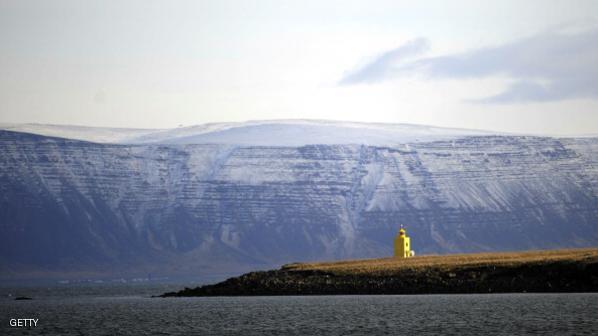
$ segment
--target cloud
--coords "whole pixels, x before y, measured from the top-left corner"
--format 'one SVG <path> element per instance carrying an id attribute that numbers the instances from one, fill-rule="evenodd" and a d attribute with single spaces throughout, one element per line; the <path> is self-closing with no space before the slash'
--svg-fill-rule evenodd
<path id="1" fill-rule="evenodd" d="M 341 85 L 347 85 L 361 83 L 371 83 L 383 81 L 393 77 L 393 67 L 398 62 L 413 56 L 419 55 L 428 50 L 429 44 L 427 40 L 423 38 L 418 38 L 420 39 L 413 40 L 397 48 L 386 52 L 379 56 L 372 62 L 354 71 L 348 73 L 339 83 Z"/>
<path id="2" fill-rule="evenodd" d="M 469 101 L 483 103 L 516 103 L 554 101 L 567 99 L 580 98 L 598 99 L 598 30 L 594 29 L 575 33 L 566 33 L 551 31 L 498 46 L 477 49 L 472 51 L 434 57 L 422 57 L 408 61 L 403 61 L 389 52 L 382 55 L 371 63 L 342 79 L 341 84 L 353 84 L 395 79 L 415 74 L 422 75 L 429 79 L 464 79 L 503 76 L 513 81 L 504 91 L 494 96 Z"/>

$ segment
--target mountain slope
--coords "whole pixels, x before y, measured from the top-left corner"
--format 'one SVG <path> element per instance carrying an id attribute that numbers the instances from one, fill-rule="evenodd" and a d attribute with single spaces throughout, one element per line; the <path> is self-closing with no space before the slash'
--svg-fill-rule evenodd
<path id="1" fill-rule="evenodd" d="M 113 128 L 90 127 L 82 126 L 35 124 L 0 124 L 0 130 L 28 133 L 47 136 L 64 138 L 101 143 L 127 143 L 139 137 L 163 131 L 162 130 L 150 129 Z"/>
<path id="2" fill-rule="evenodd" d="M 189 274 L 242 271 L 255 267 L 264 268 L 288 262 L 346 258 L 382 257 L 391 254 L 392 240 L 400 223 L 408 228 L 417 254 L 594 246 L 598 243 L 598 138 L 566 139 L 513 136 L 468 136 L 446 140 L 397 144 L 393 146 L 369 146 L 358 144 L 289 146 L 261 146 L 222 144 L 100 144 L 0 130 L 0 255 L 2 274 L 16 277 L 32 271 L 120 273 Z"/>
<path id="3" fill-rule="evenodd" d="M 137 137 L 131 141 L 137 143 L 203 144 L 209 143 L 262 146 L 295 146 L 318 145 L 354 144 L 385 146 L 408 142 L 448 139 L 468 135 L 488 135 L 490 132 L 404 124 L 387 124 L 306 120 L 273 120 L 269 121 L 251 121 L 240 123 L 224 123 L 210 124 L 173 129 Z"/>
<path id="4" fill-rule="evenodd" d="M 403 142 L 427 141 L 452 138 L 469 135 L 491 135 L 491 132 L 405 124 L 391 124 L 344 122 L 317 120 L 268 120 L 231 123 L 216 123 L 160 130 L 138 129 L 102 128 L 71 126 L 27 124 L 21 125 L 0 125 L 0 129 L 49 136 L 103 143 L 136 144 L 153 144 L 157 143 L 180 144 L 222 144 L 268 146 L 299 146 L 315 144 L 344 144 L 393 145 Z"/>

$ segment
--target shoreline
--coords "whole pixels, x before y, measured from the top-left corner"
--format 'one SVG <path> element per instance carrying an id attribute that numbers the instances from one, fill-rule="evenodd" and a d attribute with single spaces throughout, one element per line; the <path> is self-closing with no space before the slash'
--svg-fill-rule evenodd
<path id="1" fill-rule="evenodd" d="M 394 258 L 370 259 L 315 263 L 297 263 L 285 265 L 276 270 L 252 272 L 214 284 L 165 293 L 158 297 L 225 296 L 347 295 L 449 294 L 498 293 L 549 293 L 598 292 L 598 248 L 583 249 L 467 254 L 439 256 L 422 256 L 404 259 Z"/>

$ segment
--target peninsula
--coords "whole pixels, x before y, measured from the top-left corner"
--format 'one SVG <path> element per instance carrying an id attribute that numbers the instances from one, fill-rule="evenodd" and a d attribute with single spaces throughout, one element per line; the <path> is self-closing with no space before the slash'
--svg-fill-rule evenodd
<path id="1" fill-rule="evenodd" d="M 471 293 L 544 292 L 598 292 L 598 248 L 579 249 L 444 255 L 421 256 L 409 258 L 388 258 L 309 263 L 299 263 L 287 264 L 276 270 L 252 272 L 214 284 L 162 294 L 161 297 L 214 296 L 303 295 L 397 294 Z"/>

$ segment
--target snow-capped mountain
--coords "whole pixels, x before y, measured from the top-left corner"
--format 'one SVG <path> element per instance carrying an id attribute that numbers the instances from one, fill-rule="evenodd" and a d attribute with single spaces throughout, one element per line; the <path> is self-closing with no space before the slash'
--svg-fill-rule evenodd
<path id="1" fill-rule="evenodd" d="M 488 132 L 404 124 L 383 124 L 305 120 L 275 120 L 271 121 L 252 121 L 241 123 L 225 123 L 204 125 L 173 129 L 141 136 L 131 140 L 135 143 L 201 144 L 222 144 L 264 146 L 293 146 L 318 145 L 359 144 L 377 146 L 388 146 L 408 142 L 454 138 L 465 135 L 476 135 L 491 134 Z"/>
<path id="2" fill-rule="evenodd" d="M 460 136 L 497 134 L 492 132 L 406 124 L 394 124 L 343 122 L 319 120 L 268 120 L 264 121 L 251 121 L 235 123 L 215 123 L 169 129 L 129 129 L 33 124 L 0 124 L 0 129 L 57 137 L 103 143 L 136 144 L 160 143 L 165 144 L 223 144 L 265 146 L 299 146 L 317 144 L 360 144 L 385 146 L 408 142 L 425 141 L 454 138 Z"/>
<path id="3" fill-rule="evenodd" d="M 0 124 L 0 130 L 4 130 L 11 131 L 29 133 L 47 136 L 87 141 L 101 143 L 126 143 L 142 136 L 162 131 L 163 130 L 149 129 L 113 128 L 92 127 L 82 126 L 59 125 L 41 124 Z"/>
<path id="4" fill-rule="evenodd" d="M 0 130 L 0 268 L 4 277 L 41 272 L 151 272 L 155 274 L 190 274 L 243 271 L 295 261 L 390 256 L 392 240 L 400 223 L 407 227 L 417 254 L 591 246 L 598 245 L 598 138 L 559 138 L 505 135 L 419 126 L 298 121 L 274 121 L 237 124 L 216 124 L 143 133 L 119 131 L 113 140 L 97 143 Z"/>

